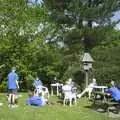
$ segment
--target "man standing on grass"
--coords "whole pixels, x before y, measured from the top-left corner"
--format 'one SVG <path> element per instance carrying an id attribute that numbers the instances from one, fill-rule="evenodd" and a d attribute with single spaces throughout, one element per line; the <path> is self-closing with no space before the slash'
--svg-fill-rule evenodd
<path id="1" fill-rule="evenodd" d="M 9 106 L 13 107 L 17 107 L 15 105 L 16 93 L 18 88 L 19 90 L 18 80 L 18 76 L 16 72 L 15 74 L 16 68 L 14 67 L 13 66 L 12 70 L 8 75 L 8 86 L 9 94 L 8 98 Z"/>

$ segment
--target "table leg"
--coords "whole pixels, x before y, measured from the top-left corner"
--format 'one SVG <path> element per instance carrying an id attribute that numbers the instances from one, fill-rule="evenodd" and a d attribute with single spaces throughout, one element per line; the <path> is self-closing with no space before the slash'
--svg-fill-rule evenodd
<path id="1" fill-rule="evenodd" d="M 51 85 L 51 96 L 53 96 L 53 87 Z"/>
<path id="2" fill-rule="evenodd" d="M 57 87 L 57 97 L 59 95 L 58 86 Z"/>
<path id="3" fill-rule="evenodd" d="M 104 88 L 102 88 L 102 93 L 104 93 Z"/>

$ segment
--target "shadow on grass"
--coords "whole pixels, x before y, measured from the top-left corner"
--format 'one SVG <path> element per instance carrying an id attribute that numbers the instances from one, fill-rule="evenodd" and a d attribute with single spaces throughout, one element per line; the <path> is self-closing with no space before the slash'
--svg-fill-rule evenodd
<path id="1" fill-rule="evenodd" d="M 57 103 L 57 104 L 62 105 L 63 103 L 63 101 L 62 100 L 58 100 Z"/>
<path id="2" fill-rule="evenodd" d="M 107 108 L 108 108 L 107 104 L 96 104 L 92 103 L 92 104 L 88 106 L 84 106 L 84 107 L 92 110 L 98 112 L 103 113 L 107 112 Z"/>
<path id="3" fill-rule="evenodd" d="M 48 101 L 47 104 L 49 105 L 62 106 L 63 104 L 64 103 L 60 100 L 56 101 Z"/>
<path id="4" fill-rule="evenodd" d="M 84 106 L 84 107 L 92 110 L 98 112 L 98 113 L 107 113 L 107 114 L 111 114 L 111 113 L 115 115 L 115 114 L 118 114 L 119 115 L 120 114 L 120 109 L 118 109 L 115 106 L 110 107 L 108 106 L 108 104 L 105 103 L 104 104 L 95 104 L 95 103 L 92 103 L 91 105 L 88 106 Z M 109 108 L 108 107 L 109 107 Z"/>

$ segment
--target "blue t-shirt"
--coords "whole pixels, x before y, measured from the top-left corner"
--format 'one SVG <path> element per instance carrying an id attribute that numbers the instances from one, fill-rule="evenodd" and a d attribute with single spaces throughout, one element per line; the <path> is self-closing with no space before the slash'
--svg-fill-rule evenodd
<path id="1" fill-rule="evenodd" d="M 43 102 L 41 98 L 37 96 L 31 96 L 33 97 L 29 97 L 27 101 L 27 105 L 39 106 L 43 106 Z"/>
<path id="2" fill-rule="evenodd" d="M 115 87 L 110 87 L 112 88 L 106 89 L 106 93 L 107 92 L 111 93 L 112 96 L 115 101 L 119 101 L 120 99 L 120 90 L 119 89 Z"/>
<path id="3" fill-rule="evenodd" d="M 8 89 L 16 89 L 17 88 L 16 84 L 16 80 L 18 80 L 18 75 L 14 72 L 10 72 L 8 75 Z"/>
<path id="4" fill-rule="evenodd" d="M 37 89 L 38 86 L 42 86 L 43 84 L 41 80 L 34 80 L 33 84 Z"/>

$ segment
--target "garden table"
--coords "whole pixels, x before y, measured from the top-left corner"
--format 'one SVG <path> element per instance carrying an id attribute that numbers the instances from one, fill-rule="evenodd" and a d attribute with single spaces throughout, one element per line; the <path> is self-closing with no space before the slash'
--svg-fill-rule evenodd
<path id="1" fill-rule="evenodd" d="M 51 84 L 51 95 L 53 95 L 53 88 L 56 87 L 56 93 L 58 97 L 60 93 L 59 92 L 59 87 L 62 87 L 64 85 L 60 83 L 54 83 L 56 84 Z"/>
<path id="2" fill-rule="evenodd" d="M 104 90 L 109 87 L 105 86 L 94 86 L 93 89 L 100 91 L 102 93 L 104 93 Z"/>
<path id="3" fill-rule="evenodd" d="M 109 87 L 105 86 L 94 86 L 93 88 L 94 94 L 95 96 L 100 95 L 102 97 L 103 95 L 103 98 L 102 103 L 103 101 L 106 102 L 106 96 L 105 89 Z"/>

